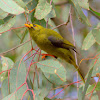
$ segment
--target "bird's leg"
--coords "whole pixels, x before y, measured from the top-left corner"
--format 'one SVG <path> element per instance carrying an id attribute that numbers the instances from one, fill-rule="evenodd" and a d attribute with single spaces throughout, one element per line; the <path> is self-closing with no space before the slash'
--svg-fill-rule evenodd
<path id="1" fill-rule="evenodd" d="M 50 57 L 58 58 L 56 56 L 48 54 L 42 54 L 42 59 L 46 59 L 47 56 L 52 56 Z"/>

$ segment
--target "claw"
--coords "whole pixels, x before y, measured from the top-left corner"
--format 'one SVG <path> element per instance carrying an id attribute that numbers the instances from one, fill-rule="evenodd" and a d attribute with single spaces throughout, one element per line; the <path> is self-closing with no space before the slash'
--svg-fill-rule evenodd
<path id="1" fill-rule="evenodd" d="M 56 56 L 48 54 L 42 54 L 42 59 L 46 59 L 47 56 L 52 56 L 50 57 L 58 58 Z"/>

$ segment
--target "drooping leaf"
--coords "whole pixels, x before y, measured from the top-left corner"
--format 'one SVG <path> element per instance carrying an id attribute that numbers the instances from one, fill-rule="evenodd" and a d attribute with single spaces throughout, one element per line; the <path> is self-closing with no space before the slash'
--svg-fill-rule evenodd
<path id="1" fill-rule="evenodd" d="M 0 33 L 4 32 L 8 30 L 14 25 L 16 20 L 16 16 L 12 18 L 11 18 L 3 25 L 1 25 L 0 29 Z"/>
<path id="2" fill-rule="evenodd" d="M 93 36 L 92 31 L 90 31 L 86 37 L 83 42 L 82 49 L 84 50 L 88 50 L 96 41 L 94 37 Z"/>
<path id="3" fill-rule="evenodd" d="M 18 99 L 21 99 L 23 94 L 26 91 L 27 88 L 25 84 L 23 86 L 21 86 L 25 82 L 25 78 L 26 78 L 26 67 L 25 67 L 25 64 L 23 63 L 23 61 L 20 63 L 20 67 L 19 67 L 19 62 L 15 63 L 14 68 L 11 70 L 11 72 L 10 72 L 10 91 L 12 93 L 16 91 L 16 95 L 15 95 Z M 20 87 L 20 88 L 19 87 Z M 19 88 L 19 89 L 18 88 Z M 18 90 L 17 90 L 18 89 Z"/>
<path id="4" fill-rule="evenodd" d="M 41 61 L 38 63 L 37 64 L 38 68 L 40 68 L 43 72 L 45 76 L 48 80 L 51 80 L 49 81 L 55 84 L 63 84 L 66 80 L 66 71 L 64 67 L 63 67 L 61 63 L 60 63 L 56 60 L 44 60 L 46 61 Z M 55 81 L 55 79 L 56 79 L 56 80 Z"/>
<path id="5" fill-rule="evenodd" d="M 43 74 L 42 73 L 42 78 L 43 78 L 41 86 L 40 86 L 38 82 L 37 81 L 38 88 L 35 88 L 34 91 L 35 95 L 36 94 L 35 98 L 37 99 L 35 100 L 41 100 L 42 99 L 43 100 L 48 94 L 52 88 L 52 83 L 49 82 L 46 78 L 46 76 L 45 78 Z M 37 79 L 39 78 L 35 79 L 35 82 L 40 79 Z M 40 77 L 40 76 L 41 75 L 37 76 Z M 35 84 L 34 83 L 34 85 L 35 85 Z M 44 91 L 45 91 L 45 92 L 44 93 Z"/>
<path id="6" fill-rule="evenodd" d="M 35 15 L 35 17 L 39 20 L 40 20 L 46 17 L 50 12 L 52 8 L 52 4 L 51 6 L 46 0 L 39 0 L 39 2 L 36 8 Z"/>
<path id="7" fill-rule="evenodd" d="M 79 88 L 78 93 L 78 100 L 82 100 L 82 98 L 83 86 Z"/>
<path id="8" fill-rule="evenodd" d="M 84 100 L 86 92 L 88 88 L 90 81 L 93 70 L 93 66 L 89 71 L 87 79 L 85 85 L 82 96 L 82 100 Z"/>
<path id="9" fill-rule="evenodd" d="M 95 86 L 95 84 L 93 84 L 88 88 L 87 93 L 89 93 L 93 90 L 93 88 L 95 92 L 96 91 L 100 91 L 100 82 L 98 82 L 96 86 L 96 87 Z M 94 89 L 94 88 L 94 87 L 96 88 Z"/>
<path id="10" fill-rule="evenodd" d="M 88 0 L 78 0 L 78 2 L 81 7 L 86 9 L 89 10 L 89 4 Z"/>
<path id="11" fill-rule="evenodd" d="M 1 19 L 5 18 L 8 14 L 9 13 L 5 12 L 1 9 L 0 10 L 0 19 Z"/>
<path id="12" fill-rule="evenodd" d="M 34 17 L 34 13 L 36 12 L 33 12 L 31 16 L 31 22 L 34 23 L 38 24 L 44 27 L 46 27 L 46 21 L 44 19 L 38 20 Z"/>
<path id="13" fill-rule="evenodd" d="M 2 71 L 8 70 L 12 68 L 13 68 L 14 63 L 10 58 L 1 56 L 2 66 Z"/>
<path id="14" fill-rule="evenodd" d="M 100 13 L 95 11 L 90 7 L 89 6 L 90 10 L 91 11 L 98 16 L 100 16 Z"/>
<path id="15" fill-rule="evenodd" d="M 10 100 L 8 99 L 12 100 L 16 100 L 15 94 L 14 93 L 10 94 L 1 100 Z"/>
<path id="16" fill-rule="evenodd" d="M 52 9 L 48 15 L 45 17 L 50 18 L 56 17 L 55 8 L 53 1 L 52 0 L 51 6 L 52 4 Z M 51 0 L 48 1 L 50 2 Z"/>
<path id="17" fill-rule="evenodd" d="M 0 0 L 0 7 L 3 11 L 13 14 L 17 15 L 22 13 L 26 11 L 15 2 L 16 1 L 10 0 Z M 4 8 L 5 8 L 5 9 L 4 10 Z"/>
<path id="18" fill-rule="evenodd" d="M 80 6 L 78 2 L 79 1 L 74 0 L 70 0 L 72 1 L 74 6 L 76 10 L 76 14 L 79 16 L 79 20 L 84 23 L 85 23 L 90 26 L 91 26 L 91 25 L 88 19 L 84 14 L 81 7 Z"/>
<path id="19" fill-rule="evenodd" d="M 7 79 L 3 80 L 1 88 L 3 98 L 7 96 L 9 94 L 8 87 L 8 79 L 6 78 Z"/>
<path id="20" fill-rule="evenodd" d="M 97 43 L 100 45 L 100 29 L 99 28 L 98 29 L 94 29 L 93 28 L 92 33 Z"/>
<path id="21" fill-rule="evenodd" d="M 14 0 L 15 2 L 23 8 L 27 7 L 26 6 L 26 4 L 22 1 L 24 0 Z"/>

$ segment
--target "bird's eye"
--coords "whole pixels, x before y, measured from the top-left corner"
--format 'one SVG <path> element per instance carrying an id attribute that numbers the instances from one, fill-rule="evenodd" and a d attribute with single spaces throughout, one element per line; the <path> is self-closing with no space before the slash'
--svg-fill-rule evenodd
<path id="1" fill-rule="evenodd" d="M 35 27 L 36 27 L 36 25 L 32 25 Z"/>

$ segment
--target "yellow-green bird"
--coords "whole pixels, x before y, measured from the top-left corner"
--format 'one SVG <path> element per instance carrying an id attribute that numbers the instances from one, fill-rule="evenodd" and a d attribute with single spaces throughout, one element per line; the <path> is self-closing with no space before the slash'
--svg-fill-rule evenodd
<path id="1" fill-rule="evenodd" d="M 78 67 L 75 62 L 75 60 L 70 50 L 74 50 L 76 52 L 74 45 L 70 43 L 70 42 L 65 39 L 59 34 L 55 31 L 47 28 L 42 27 L 41 25 L 35 24 L 25 24 L 26 28 L 27 26 L 30 34 L 30 35 L 35 42 L 41 50 L 43 50 L 49 54 L 54 56 L 57 57 L 58 57 L 65 60 L 67 62 L 73 65 L 74 65 L 74 66 L 77 70 L 80 76 L 83 81 L 84 82 L 85 82 L 84 78 L 81 73 Z"/>

